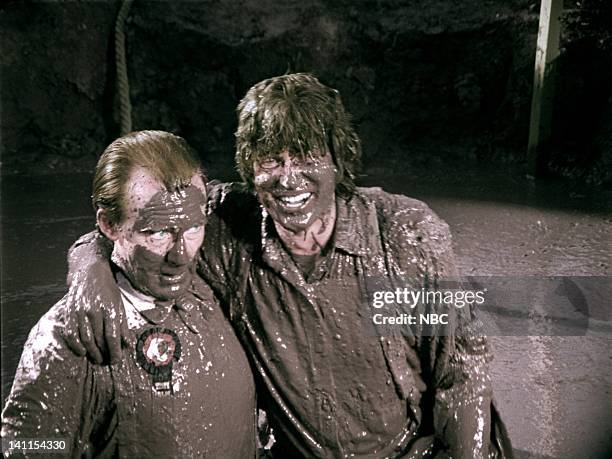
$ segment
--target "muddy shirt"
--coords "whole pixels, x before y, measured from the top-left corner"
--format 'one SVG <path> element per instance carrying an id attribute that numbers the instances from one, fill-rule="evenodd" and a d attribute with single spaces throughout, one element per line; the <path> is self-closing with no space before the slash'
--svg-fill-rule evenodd
<path id="1" fill-rule="evenodd" d="M 61 337 L 63 300 L 54 306 L 31 331 L 24 349 L 11 392 L 2 415 L 2 438 L 63 438 L 68 440 L 72 457 L 179 457 L 244 458 L 255 457 L 255 398 L 253 381 L 246 357 L 210 290 L 201 280 L 196 280 L 198 297 L 192 296 L 178 306 L 157 306 L 152 308 L 124 283 L 122 292 L 133 345 L 125 348 L 123 361 L 116 365 L 93 365 L 85 358 L 75 356 L 64 344 Z M 171 362 L 171 372 L 155 371 L 162 367 Z"/>
<path id="2" fill-rule="evenodd" d="M 309 457 L 399 457 L 409 451 L 416 457 L 431 448 L 445 449 L 457 457 L 482 457 L 488 452 L 490 385 L 486 367 L 488 352 L 483 339 L 468 333 L 432 337 L 378 336 L 367 333 L 363 325 L 363 305 L 367 298 L 368 279 L 401 276 L 419 280 L 420 286 L 431 287 L 442 277 L 455 275 L 449 228 L 424 203 L 402 196 L 388 194 L 377 188 L 360 189 L 349 199 L 337 198 L 337 219 L 331 249 L 306 278 L 276 236 L 272 222 L 260 208 L 255 197 L 234 184 L 220 186 L 211 193 L 213 214 L 208 224 L 201 273 L 224 300 L 241 339 L 249 353 L 267 390 L 269 413 L 280 431 L 280 443 L 289 442 L 294 455 Z"/>

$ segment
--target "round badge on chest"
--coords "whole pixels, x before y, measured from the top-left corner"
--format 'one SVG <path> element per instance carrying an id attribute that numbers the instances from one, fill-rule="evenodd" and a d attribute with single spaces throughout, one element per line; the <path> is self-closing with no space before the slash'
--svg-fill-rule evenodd
<path id="1" fill-rule="evenodd" d="M 172 330 L 160 327 L 156 327 L 145 330 L 138 338 L 136 346 L 136 357 L 137 361 L 144 370 L 152 376 L 153 386 L 157 391 L 172 391 L 172 370 L 173 362 L 179 360 L 181 355 L 181 343 L 176 333 Z"/>

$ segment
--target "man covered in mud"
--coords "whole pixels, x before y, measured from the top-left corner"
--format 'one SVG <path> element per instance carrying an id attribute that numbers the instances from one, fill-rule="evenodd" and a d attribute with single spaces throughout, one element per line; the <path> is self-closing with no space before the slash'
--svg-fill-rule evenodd
<path id="1" fill-rule="evenodd" d="M 452 457 L 459 458 L 507 457 L 512 451 L 493 406 L 487 364 L 489 357 L 485 339 L 471 332 L 469 325 L 434 336 L 404 335 L 377 336 L 364 328 L 363 305 L 368 302 L 367 286 L 372 279 L 411 278 L 425 288 L 434 288 L 441 279 L 456 276 L 449 229 L 424 203 L 402 196 L 388 194 L 378 188 L 357 188 L 354 183 L 361 155 L 360 143 L 337 92 L 307 74 L 290 74 L 262 81 L 251 88 L 238 106 L 236 162 L 244 183 L 219 185 L 210 194 L 211 209 L 199 272 L 220 297 L 261 382 L 260 402 L 266 407 L 276 434 L 275 457 L 349 457 L 372 458 Z M 72 307 L 71 325 L 79 324 L 81 336 L 96 335 L 96 339 L 72 344 L 79 353 L 101 354 L 94 344 L 104 341 L 101 329 L 119 326 L 112 298 L 89 295 Z M 106 334 L 110 356 L 120 355 L 119 333 Z M 82 272 L 101 274 L 107 262 L 100 260 Z M 89 254 L 99 249 L 85 244 L 77 249 Z"/>
<path id="2" fill-rule="evenodd" d="M 141 131 L 124 136 L 111 143 L 99 160 L 94 177 L 93 198 L 99 232 L 112 243 L 112 289 L 120 294 L 120 309 L 125 320 L 123 357 L 117 365 L 97 365 L 69 351 L 61 336 L 66 298 L 62 299 L 38 322 L 29 335 L 2 418 L 2 438 L 66 439 L 71 457 L 218 457 L 242 459 L 255 456 L 255 393 L 253 380 L 246 356 L 208 286 L 194 274 L 205 232 L 206 210 L 205 180 L 198 162 L 183 139 L 162 131 Z M 71 286 L 85 296 L 88 287 L 75 276 Z"/>

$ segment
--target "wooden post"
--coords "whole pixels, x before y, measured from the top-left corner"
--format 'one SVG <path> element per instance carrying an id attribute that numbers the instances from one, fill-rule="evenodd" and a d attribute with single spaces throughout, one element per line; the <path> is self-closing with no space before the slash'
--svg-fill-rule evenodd
<path id="1" fill-rule="evenodd" d="M 559 54 L 560 18 L 563 7 L 563 0 L 541 0 L 538 36 L 537 43 L 532 101 L 528 151 L 528 166 L 531 174 L 536 175 L 538 167 L 538 155 L 541 145 L 550 138 L 552 117 L 554 82 L 554 62 Z"/>

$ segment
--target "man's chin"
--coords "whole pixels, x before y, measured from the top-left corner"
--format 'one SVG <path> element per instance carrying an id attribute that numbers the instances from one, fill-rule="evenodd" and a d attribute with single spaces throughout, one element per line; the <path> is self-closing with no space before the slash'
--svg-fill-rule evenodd
<path id="1" fill-rule="evenodd" d="M 270 215 L 274 223 L 293 233 L 298 233 L 304 231 L 310 227 L 314 221 L 314 217 L 311 212 L 303 213 L 285 213 L 277 212 L 273 213 L 269 212 Z"/>
<path id="2" fill-rule="evenodd" d="M 282 228 L 293 234 L 297 234 L 301 233 L 305 231 L 309 228 L 311 224 L 310 222 L 306 223 L 299 222 L 295 223 L 291 222 L 285 222 L 281 223 Z"/>
<path id="3" fill-rule="evenodd" d="M 155 299 L 155 300 L 164 302 L 165 301 L 174 301 L 180 298 L 185 295 L 188 290 L 187 288 L 181 288 L 181 289 L 174 291 L 167 289 L 160 289 L 150 293 Z"/>
<path id="4" fill-rule="evenodd" d="M 179 284 L 175 285 L 159 285 L 154 288 L 150 288 L 150 295 L 156 298 L 156 300 L 163 301 L 169 301 L 176 300 L 184 296 L 188 292 L 190 284 L 191 278 L 188 280 L 186 280 Z"/>

